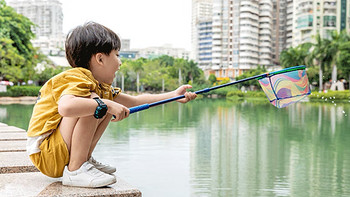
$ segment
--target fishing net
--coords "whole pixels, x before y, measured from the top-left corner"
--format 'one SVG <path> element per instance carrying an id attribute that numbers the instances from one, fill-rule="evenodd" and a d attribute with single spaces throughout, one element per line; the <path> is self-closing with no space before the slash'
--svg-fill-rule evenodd
<path id="1" fill-rule="evenodd" d="M 305 69 L 300 70 L 293 70 L 285 72 L 279 72 L 271 73 L 266 77 L 259 80 L 260 85 L 268 98 L 271 104 L 279 108 L 282 108 L 299 101 L 304 98 L 311 93 L 308 80 Z"/>

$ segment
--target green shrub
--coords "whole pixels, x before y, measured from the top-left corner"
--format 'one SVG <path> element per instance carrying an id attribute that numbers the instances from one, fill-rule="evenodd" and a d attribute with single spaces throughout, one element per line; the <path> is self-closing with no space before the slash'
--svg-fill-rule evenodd
<path id="1" fill-rule="evenodd" d="M 321 92 L 312 92 L 312 94 L 308 96 L 311 101 L 319 101 L 327 99 L 328 100 L 350 100 L 350 92 L 348 91 L 328 91 L 327 93 Z"/>
<path id="2" fill-rule="evenodd" d="M 230 99 L 243 98 L 262 98 L 266 97 L 265 93 L 262 91 L 250 91 L 244 92 L 237 90 L 235 91 L 231 91 L 227 93 L 226 98 Z"/>
<path id="3" fill-rule="evenodd" d="M 40 86 L 12 86 L 7 88 L 7 92 L 0 92 L 0 96 L 18 97 L 21 96 L 38 96 L 38 94 L 41 88 Z"/>

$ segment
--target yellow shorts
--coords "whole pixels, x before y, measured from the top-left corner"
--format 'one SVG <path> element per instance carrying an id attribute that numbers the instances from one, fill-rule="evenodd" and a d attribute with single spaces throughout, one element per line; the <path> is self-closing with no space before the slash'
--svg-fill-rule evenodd
<path id="1" fill-rule="evenodd" d="M 66 145 L 63 139 L 59 129 L 56 129 L 53 133 L 44 140 L 39 147 L 41 152 L 36 153 L 29 156 L 35 166 L 44 174 L 50 177 L 61 177 L 63 174 L 64 167 L 68 164 L 69 160 L 69 153 Z"/>

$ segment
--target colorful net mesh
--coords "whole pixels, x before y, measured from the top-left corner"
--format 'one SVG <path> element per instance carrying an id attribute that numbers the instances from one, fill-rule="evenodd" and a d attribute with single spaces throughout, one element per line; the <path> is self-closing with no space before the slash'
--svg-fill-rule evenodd
<path id="1" fill-rule="evenodd" d="M 311 93 L 307 76 L 305 70 L 293 70 L 295 71 L 290 71 L 283 73 L 275 74 L 271 76 L 268 76 L 259 80 L 260 85 L 268 98 L 271 104 L 279 108 L 282 108 L 299 101 Z"/>

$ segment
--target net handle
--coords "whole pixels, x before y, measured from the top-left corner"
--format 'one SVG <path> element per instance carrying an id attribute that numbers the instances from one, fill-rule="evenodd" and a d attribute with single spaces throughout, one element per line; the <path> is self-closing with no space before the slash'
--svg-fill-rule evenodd
<path id="1" fill-rule="evenodd" d="M 272 72 L 270 73 L 266 73 L 254 76 L 236 81 L 220 85 L 209 88 L 202 89 L 195 92 L 196 94 L 200 94 L 204 93 L 217 89 L 236 84 L 255 79 L 261 79 L 266 77 L 297 70 L 303 70 L 307 67 L 304 65 L 300 65 L 302 66 L 296 66 L 287 68 L 277 71 Z M 147 103 L 145 104 L 129 108 L 130 112 L 130 114 L 147 109 L 151 107 L 152 107 L 170 102 L 184 98 L 186 97 L 184 95 L 180 95 L 180 96 L 175 97 L 148 104 Z"/>

